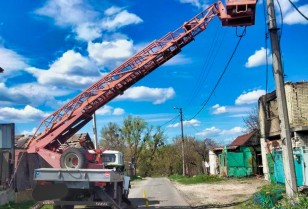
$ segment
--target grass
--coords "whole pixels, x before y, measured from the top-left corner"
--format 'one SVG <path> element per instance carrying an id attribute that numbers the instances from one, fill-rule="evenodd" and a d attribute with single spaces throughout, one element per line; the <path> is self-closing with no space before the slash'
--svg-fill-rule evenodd
<path id="1" fill-rule="evenodd" d="M 208 183 L 214 183 L 225 180 L 224 179 L 224 178 L 218 176 L 210 175 L 196 175 L 191 177 L 178 175 L 172 175 L 168 178 L 174 181 L 176 181 L 183 184 L 191 184 Z"/>
<path id="2" fill-rule="evenodd" d="M 0 206 L 0 209 L 29 209 L 36 203 L 33 201 L 24 201 L 26 202 L 15 203 L 11 202 L 7 204 Z M 50 205 L 46 205 L 41 208 L 42 209 L 52 209 L 54 208 Z"/>

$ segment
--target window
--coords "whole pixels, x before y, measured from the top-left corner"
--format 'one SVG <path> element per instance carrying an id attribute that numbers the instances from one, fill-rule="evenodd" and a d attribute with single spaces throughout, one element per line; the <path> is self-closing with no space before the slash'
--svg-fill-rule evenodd
<path id="1" fill-rule="evenodd" d="M 114 154 L 103 154 L 105 153 L 102 154 L 103 162 L 109 163 L 110 161 L 111 163 L 116 162 L 116 155 Z"/>

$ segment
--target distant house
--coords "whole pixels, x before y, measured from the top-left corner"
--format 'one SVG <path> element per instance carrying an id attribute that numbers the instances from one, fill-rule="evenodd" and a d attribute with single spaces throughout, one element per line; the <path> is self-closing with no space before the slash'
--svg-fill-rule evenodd
<path id="1" fill-rule="evenodd" d="M 258 133 L 259 132 L 255 131 L 250 133 L 239 136 L 228 146 L 219 148 L 213 148 L 210 152 L 210 166 L 215 167 L 210 169 L 210 174 L 216 174 L 218 173 L 223 176 L 234 177 L 240 177 L 254 175 L 262 175 L 262 167 L 261 152 Z"/>
<path id="2" fill-rule="evenodd" d="M 291 137 L 294 155 L 294 161 L 298 185 L 307 184 L 308 187 L 308 167 L 303 165 L 308 163 L 308 82 L 299 82 L 293 83 L 288 81 L 285 85 L 286 99 L 291 133 Z M 260 139 L 262 154 L 262 159 L 264 164 L 263 169 L 264 175 L 266 180 L 284 183 L 284 176 L 281 145 L 282 141 L 280 135 L 281 130 L 280 125 L 280 121 L 278 113 L 278 105 L 277 103 L 276 90 L 259 98 L 258 104 L 260 127 Z"/>

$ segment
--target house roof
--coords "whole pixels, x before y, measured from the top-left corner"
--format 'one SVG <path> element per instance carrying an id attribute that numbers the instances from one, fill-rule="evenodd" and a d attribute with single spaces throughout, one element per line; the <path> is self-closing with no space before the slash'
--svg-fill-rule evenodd
<path id="1" fill-rule="evenodd" d="M 244 145 L 252 139 L 256 132 L 250 132 L 252 133 L 245 134 L 237 137 L 230 145 L 231 146 L 242 146 Z"/>

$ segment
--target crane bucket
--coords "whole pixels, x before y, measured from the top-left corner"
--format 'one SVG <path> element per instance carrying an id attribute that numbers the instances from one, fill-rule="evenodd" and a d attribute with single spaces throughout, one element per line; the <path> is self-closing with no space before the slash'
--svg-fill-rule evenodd
<path id="1" fill-rule="evenodd" d="M 255 16 L 256 0 L 227 0 L 226 5 L 226 11 L 222 11 L 221 8 L 222 8 L 219 4 L 220 12 L 220 18 L 222 21 L 222 25 L 225 26 L 247 26 L 254 25 L 255 21 Z"/>

